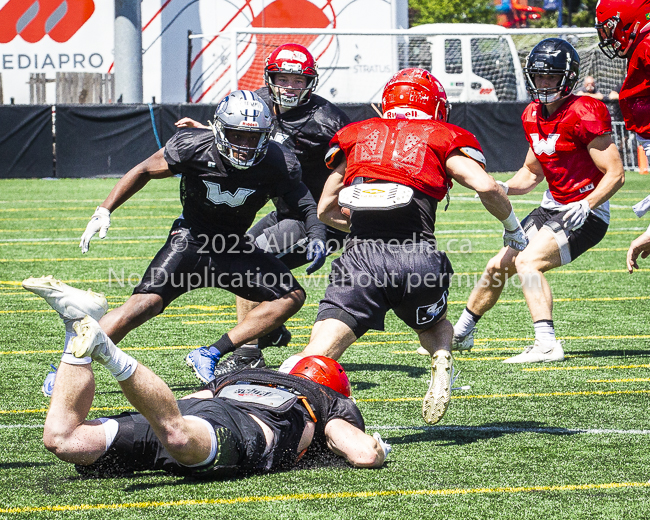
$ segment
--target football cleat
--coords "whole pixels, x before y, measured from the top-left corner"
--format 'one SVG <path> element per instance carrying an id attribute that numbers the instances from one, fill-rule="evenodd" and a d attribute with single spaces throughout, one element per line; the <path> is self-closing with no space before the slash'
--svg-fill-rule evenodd
<path id="1" fill-rule="evenodd" d="M 278 347 L 288 346 L 291 340 L 292 335 L 290 331 L 282 324 L 281 326 L 275 329 L 268 334 L 258 339 L 258 345 L 259 349 L 263 349 L 271 346 Z"/>
<path id="2" fill-rule="evenodd" d="M 564 353 L 561 341 L 556 341 L 551 345 L 542 345 L 539 341 L 535 340 L 535 343 L 526 347 L 524 351 L 520 354 L 502 361 L 505 363 L 530 363 L 545 362 L 564 361 Z"/>
<path id="3" fill-rule="evenodd" d="M 451 398 L 451 393 L 453 374 L 453 359 L 452 354 L 448 351 L 442 349 L 433 353 L 431 366 L 432 374 L 430 385 L 423 401 L 422 415 L 425 422 L 429 424 L 435 424 L 440 421 L 446 412 Z"/>
<path id="4" fill-rule="evenodd" d="M 255 347 L 241 347 L 233 352 L 233 354 L 222 363 L 218 365 L 214 372 L 214 377 L 218 378 L 222 376 L 248 368 L 263 368 L 266 366 L 261 350 Z"/>
<path id="5" fill-rule="evenodd" d="M 85 291 L 71 287 L 50 275 L 42 277 L 25 279 L 22 283 L 23 288 L 45 299 L 49 305 L 65 319 L 81 320 L 87 315 L 98 321 L 108 310 L 108 304 L 104 295 L 90 290 Z"/>
<path id="6" fill-rule="evenodd" d="M 88 315 L 82 321 L 78 321 L 73 324 L 73 328 L 77 335 L 71 339 L 68 345 L 69 350 L 75 357 L 80 358 L 88 357 L 105 365 L 116 356 L 116 348 L 113 343 L 101 328 L 98 322 Z"/>
<path id="7" fill-rule="evenodd" d="M 51 397 L 52 395 L 54 385 L 55 381 L 57 368 L 53 365 L 50 365 L 53 370 L 48 373 L 44 381 L 41 389 L 44 396 L 47 397 Z"/>
<path id="8" fill-rule="evenodd" d="M 192 351 L 185 357 L 185 361 L 188 366 L 192 368 L 197 378 L 206 384 L 214 379 L 214 372 L 221 355 L 219 351 L 214 347 L 201 347 Z"/>
<path id="9" fill-rule="evenodd" d="M 467 335 L 461 337 L 454 334 L 453 336 L 451 350 L 460 352 L 467 351 L 469 352 L 474 346 L 474 334 L 476 330 L 474 327 Z"/>

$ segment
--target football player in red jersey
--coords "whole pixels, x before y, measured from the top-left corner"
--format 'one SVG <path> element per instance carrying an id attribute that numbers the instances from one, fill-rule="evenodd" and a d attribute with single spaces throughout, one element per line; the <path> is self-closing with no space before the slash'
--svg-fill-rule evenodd
<path id="1" fill-rule="evenodd" d="M 314 93 L 318 83 L 318 71 L 314 58 L 306 47 L 293 43 L 287 43 L 275 48 L 267 58 L 264 71 L 265 86 L 255 91 L 271 109 L 275 124 L 271 136 L 272 140 L 281 143 L 295 153 L 302 170 L 302 180 L 316 201 L 320 198 L 326 180 L 330 172 L 323 161 L 329 148 L 329 142 L 336 132 L 350 122 L 348 116 L 334 104 Z M 290 208 L 282 198 L 273 199 L 277 208 L 257 222 L 248 232 L 260 249 L 273 254 L 290 269 L 312 262 L 305 270 L 309 275 L 324 265 L 327 251 L 332 252 L 341 249 L 346 233 L 331 227 L 327 227 L 325 243 L 313 243 L 313 249 L 308 248 L 304 223 L 296 212 Z M 205 379 L 211 370 L 218 376 L 241 368 L 262 359 L 261 349 L 270 346 L 287 346 L 292 335 L 283 324 L 267 335 L 241 347 L 217 366 L 218 359 L 212 352 L 212 347 L 195 349 L 192 356 L 200 361 Z M 240 322 L 259 304 L 237 296 L 237 314 Z M 184 118 L 177 122 L 177 126 L 202 126 L 192 119 Z M 199 363 L 194 363 L 194 369 L 198 370 Z"/>
<path id="2" fill-rule="evenodd" d="M 599 34 L 601 50 L 611 59 L 620 58 L 628 60 L 627 74 L 619 94 L 620 107 L 627 129 L 636 132 L 638 141 L 644 148 L 646 155 L 650 155 L 650 0 L 600 0 L 596 9 L 596 28 Z M 627 266 L 630 273 L 638 267 L 636 260 L 640 253 L 644 259 L 650 250 L 650 228 L 631 243 L 627 256 Z"/>
<path id="3" fill-rule="evenodd" d="M 504 192 L 484 169 L 484 158 L 479 143 L 471 133 L 447 122 L 448 104 L 443 86 L 425 69 L 412 68 L 399 71 L 385 86 L 382 99 L 384 116 L 352 124 L 338 131 L 332 140 L 328 160 L 334 169 L 326 183 L 319 204 L 319 218 L 327 224 L 351 232 L 343 254 L 333 262 L 329 285 L 321 302 L 309 343 L 303 351 L 285 361 L 280 370 L 288 372 L 301 357 L 320 354 L 337 360 L 347 348 L 370 329 L 383 330 L 386 312 L 391 310 L 417 333 L 421 344 L 431 356 L 432 380 L 423 402 L 422 415 L 427 423 L 434 424 L 440 420 L 448 407 L 453 379 L 451 354 L 452 326 L 446 318 L 448 291 L 453 270 L 447 256 L 436 248 L 434 231 L 436 207 L 447 195 L 453 180 L 476 191 L 487 210 L 504 224 L 504 245 L 521 251 L 528 241 Z"/>
<path id="4" fill-rule="evenodd" d="M 541 205 L 521 222 L 530 242 L 523 252 L 505 248 L 489 261 L 482 278 L 471 293 L 467 306 L 454 328 L 454 349 L 469 350 L 473 345 L 474 328 L 478 319 L 495 305 L 504 287 L 508 276 L 518 274 L 522 284 L 522 289 L 534 323 L 536 341 L 521 354 L 503 361 L 507 363 L 520 363 L 565 360 L 562 345 L 556 338 L 552 318 L 552 293 L 543 273 L 572 261 L 599 242 L 607 231 L 609 220 L 609 200 L 624 183 L 624 171 L 618 151 L 611 138 L 611 122 L 608 110 L 600 100 L 571 94 L 579 74 L 579 55 L 569 43 L 557 38 L 548 38 L 537 44 L 528 56 L 525 70 L 528 91 L 533 98 L 521 117 L 530 147 L 523 166 L 504 186 L 509 195 L 526 195 L 546 178 L 548 186 Z"/>

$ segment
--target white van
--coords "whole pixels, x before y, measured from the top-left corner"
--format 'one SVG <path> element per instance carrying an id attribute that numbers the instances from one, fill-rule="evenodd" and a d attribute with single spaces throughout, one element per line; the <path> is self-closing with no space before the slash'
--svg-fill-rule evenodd
<path id="1" fill-rule="evenodd" d="M 506 29 L 498 25 L 482 24 L 427 24 L 411 28 L 409 32 L 415 34 L 409 37 L 409 58 L 410 66 L 418 66 L 428 69 L 442 83 L 451 102 L 528 101 L 522 67 L 513 41 Z M 418 38 L 417 33 L 423 34 Z"/>

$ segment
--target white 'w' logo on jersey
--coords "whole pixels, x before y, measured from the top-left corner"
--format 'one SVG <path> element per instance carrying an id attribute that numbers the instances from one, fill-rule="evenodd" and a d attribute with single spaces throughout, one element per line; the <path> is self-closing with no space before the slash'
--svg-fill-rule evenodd
<path id="1" fill-rule="evenodd" d="M 254 190 L 239 187 L 234 194 L 228 191 L 222 192 L 219 184 L 207 181 L 203 181 L 208 188 L 207 199 L 216 204 L 226 204 L 231 207 L 236 207 L 244 204 L 248 196 L 249 196 L 256 191 Z"/>
<path id="2" fill-rule="evenodd" d="M 548 139 L 540 139 L 539 134 L 534 133 L 530 134 L 533 141 L 533 148 L 536 155 L 540 155 L 545 154 L 550 156 L 556 152 L 556 144 L 559 138 L 560 138 L 560 134 L 549 134 Z"/>

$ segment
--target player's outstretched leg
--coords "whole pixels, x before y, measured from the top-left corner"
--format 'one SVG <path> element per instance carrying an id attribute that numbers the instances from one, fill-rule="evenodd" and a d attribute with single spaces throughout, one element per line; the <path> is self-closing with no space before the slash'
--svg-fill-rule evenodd
<path id="1" fill-rule="evenodd" d="M 123 381 L 132 375 L 137 366 L 137 361 L 117 347 L 101 328 L 98 322 L 88 315 L 83 320 L 74 323 L 74 329 L 77 334 L 70 342 L 69 347 L 70 351 L 75 357 L 80 358 L 88 357 L 106 367 L 113 376 L 119 381 Z"/>
<path id="2" fill-rule="evenodd" d="M 98 320 L 108 311 L 108 304 L 103 294 L 95 292 L 89 289 L 85 291 L 71 287 L 50 275 L 41 277 L 30 277 L 22 282 L 23 288 L 45 299 L 52 308 L 59 313 L 64 322 L 66 329 L 65 347 L 75 334 L 73 328 L 73 322 L 89 315 Z M 53 370 L 48 373 L 42 385 L 41 390 L 46 397 L 51 397 L 56 376 L 56 367 L 52 366 Z"/>

